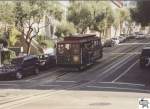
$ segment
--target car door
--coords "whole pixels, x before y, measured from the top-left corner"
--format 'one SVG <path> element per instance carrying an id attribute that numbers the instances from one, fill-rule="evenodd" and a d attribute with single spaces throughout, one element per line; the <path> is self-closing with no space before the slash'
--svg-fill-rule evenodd
<path id="1" fill-rule="evenodd" d="M 31 60 L 32 59 L 26 59 L 25 61 L 24 59 L 23 66 L 23 73 L 26 75 L 31 74 L 33 67 Z"/>

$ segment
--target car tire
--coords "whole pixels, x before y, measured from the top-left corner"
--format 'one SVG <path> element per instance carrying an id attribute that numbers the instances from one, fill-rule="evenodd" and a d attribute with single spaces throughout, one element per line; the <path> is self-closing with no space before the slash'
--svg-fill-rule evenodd
<path id="1" fill-rule="evenodd" d="M 19 80 L 23 78 L 23 74 L 21 72 L 17 72 L 15 75 L 15 77 L 18 81 Z"/>
<path id="2" fill-rule="evenodd" d="M 83 71 L 85 67 L 84 66 L 80 66 L 79 68 L 78 66 L 78 71 Z"/>
<path id="3" fill-rule="evenodd" d="M 39 74 L 40 72 L 38 67 L 36 67 L 34 71 L 36 73 L 34 74 Z"/>

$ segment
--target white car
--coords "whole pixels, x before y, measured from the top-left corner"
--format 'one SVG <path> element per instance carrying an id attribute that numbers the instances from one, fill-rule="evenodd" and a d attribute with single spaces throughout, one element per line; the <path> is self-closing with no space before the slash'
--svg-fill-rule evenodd
<path id="1" fill-rule="evenodd" d="M 145 38 L 145 35 L 141 33 L 139 33 L 138 35 L 137 33 L 136 39 L 140 39 Z"/>
<path id="2" fill-rule="evenodd" d="M 115 43 L 115 45 L 118 45 L 120 42 L 118 38 L 112 38 L 112 39 Z"/>

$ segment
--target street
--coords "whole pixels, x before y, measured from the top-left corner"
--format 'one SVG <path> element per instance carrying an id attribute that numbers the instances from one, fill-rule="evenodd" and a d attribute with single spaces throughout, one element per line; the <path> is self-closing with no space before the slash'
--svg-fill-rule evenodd
<path id="1" fill-rule="evenodd" d="M 138 100 L 138 97 L 148 96 L 150 95 L 142 93 L 150 93 L 150 79 L 149 68 L 141 69 L 139 65 L 139 56 L 141 49 L 145 46 L 149 46 L 150 39 L 139 39 L 141 40 L 132 39 L 130 40 L 126 42 L 114 47 L 110 47 L 104 48 L 103 58 L 97 61 L 97 63 L 91 66 L 87 69 L 83 71 L 76 71 L 72 69 L 57 68 L 53 68 L 48 71 L 41 72 L 39 75 L 27 77 L 21 80 L 5 81 L 0 81 L 0 109 L 27 109 L 25 108 L 32 109 L 38 109 L 36 104 L 36 108 L 34 103 L 27 106 L 28 103 L 33 102 L 37 100 L 43 100 L 39 98 L 42 98 L 46 101 L 46 99 L 55 100 L 59 102 L 61 106 L 64 106 L 64 109 L 69 108 L 62 104 L 64 102 L 59 99 L 64 98 L 68 103 L 69 97 L 65 96 L 70 94 L 73 98 L 78 100 L 72 100 L 71 104 L 67 104 L 71 106 L 75 104 L 80 106 L 75 108 L 82 108 L 86 107 L 83 101 L 83 105 L 77 103 L 81 100 L 77 97 L 79 97 L 87 93 L 88 91 L 87 98 L 82 97 L 84 100 L 89 99 L 89 104 L 87 107 L 91 109 L 90 106 L 94 106 L 95 107 L 103 105 L 107 105 L 111 107 L 112 103 L 108 103 L 113 99 L 116 99 L 119 105 L 119 99 L 124 99 L 125 94 L 130 94 L 134 97 L 132 99 L 128 98 L 133 102 L 130 102 L 125 98 L 127 101 L 127 106 L 129 102 L 130 103 L 133 105 L 129 108 L 136 106 L 136 102 L 132 100 Z M 108 98 L 110 101 L 105 103 L 105 101 L 101 103 L 95 101 L 93 104 L 90 101 L 90 99 L 98 100 L 102 99 L 101 93 L 107 96 L 111 95 L 111 100 Z M 95 98 L 91 98 L 92 94 L 97 94 L 101 97 Z M 54 108 L 59 108 L 52 102 L 47 106 L 54 106 Z M 118 92 L 117 94 L 122 97 L 116 98 L 113 92 Z M 51 95 L 53 99 L 51 99 L 46 97 Z M 42 107 L 42 109 L 48 109 L 48 107 Z M 114 103 L 116 107 L 115 109 L 119 107 Z M 78 95 L 76 97 L 74 93 Z M 126 102 L 122 104 L 125 105 Z M 16 105 L 19 103 L 21 105 Z M 33 106 L 35 108 L 30 108 Z M 132 91 L 134 94 L 132 95 Z M 56 96 L 56 98 L 54 97 L 52 96 Z M 58 94 L 61 96 L 56 95 Z"/>

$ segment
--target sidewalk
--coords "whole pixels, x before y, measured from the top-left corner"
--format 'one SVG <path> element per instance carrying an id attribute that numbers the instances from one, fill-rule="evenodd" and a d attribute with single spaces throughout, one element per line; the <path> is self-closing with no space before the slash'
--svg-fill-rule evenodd
<path id="1" fill-rule="evenodd" d="M 138 98 L 141 97 L 149 97 L 150 99 L 150 94 L 136 93 L 118 92 L 112 92 L 94 91 L 70 91 L 66 90 L 52 91 L 52 90 L 48 92 L 46 91 L 47 93 L 46 96 L 37 97 L 39 98 L 34 97 L 30 99 L 19 103 L 19 102 L 15 104 L 9 104 L 2 108 L 0 105 L 0 109 L 138 109 Z M 43 91 L 44 93 L 44 90 Z"/>

